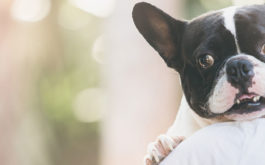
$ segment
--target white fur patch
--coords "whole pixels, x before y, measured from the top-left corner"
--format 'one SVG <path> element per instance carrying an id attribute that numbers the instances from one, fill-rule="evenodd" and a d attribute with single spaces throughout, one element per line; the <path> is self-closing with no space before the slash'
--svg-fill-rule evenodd
<path id="1" fill-rule="evenodd" d="M 253 63 L 254 67 L 254 73 L 255 75 L 252 80 L 253 85 L 249 88 L 249 92 L 251 93 L 255 93 L 261 96 L 265 96 L 265 63 L 262 62 L 256 59 L 255 57 L 251 56 L 250 55 L 249 60 Z"/>
<path id="2" fill-rule="evenodd" d="M 174 123 L 169 129 L 167 133 L 167 135 L 171 136 L 172 137 L 183 136 L 187 137 L 191 136 L 194 132 L 202 128 L 211 124 L 215 123 L 215 121 L 210 119 L 206 119 L 201 117 L 194 112 L 190 107 L 187 102 L 185 96 L 183 96 L 181 102 L 176 119 Z"/>
<path id="3" fill-rule="evenodd" d="M 234 16 L 235 16 L 237 7 L 233 6 L 234 7 L 230 7 L 223 10 L 224 24 L 225 28 L 230 31 L 233 35 L 235 40 L 235 42 L 237 49 L 238 54 L 242 52 L 241 51 L 238 43 L 236 32 L 236 30 Z"/>
<path id="4" fill-rule="evenodd" d="M 232 86 L 231 85 L 227 80 L 227 76 L 226 73 L 219 78 L 217 83 L 209 99 L 208 103 L 210 111 L 217 114 L 223 113 L 229 109 L 233 106 L 236 95 L 239 91 L 239 90 Z"/>

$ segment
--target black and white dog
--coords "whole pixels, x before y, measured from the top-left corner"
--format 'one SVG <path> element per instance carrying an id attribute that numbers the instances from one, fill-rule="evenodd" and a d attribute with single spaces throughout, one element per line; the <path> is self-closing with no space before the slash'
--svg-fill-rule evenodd
<path id="1" fill-rule="evenodd" d="M 136 26 L 139 31 L 148 42 L 161 56 L 169 67 L 173 68 L 179 73 L 184 94 L 180 108 L 175 122 L 166 135 L 159 136 L 158 140 L 150 144 L 148 150 L 148 154 L 145 159 L 145 164 L 154 164 L 158 163 L 175 147 L 183 140 L 183 136 L 185 137 L 190 135 L 195 131 L 205 126 L 215 122 L 237 120 L 249 120 L 265 116 L 265 5 L 256 5 L 240 7 L 231 7 L 221 10 L 205 14 L 190 21 L 178 20 L 171 17 L 159 9 L 147 3 L 143 2 L 135 5 L 133 12 L 133 19 Z"/>

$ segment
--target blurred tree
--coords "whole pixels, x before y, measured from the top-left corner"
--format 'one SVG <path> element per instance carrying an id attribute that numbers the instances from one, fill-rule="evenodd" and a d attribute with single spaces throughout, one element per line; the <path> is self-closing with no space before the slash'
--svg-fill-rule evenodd
<path id="1" fill-rule="evenodd" d="M 104 19 L 99 18 L 85 12 L 73 5 L 67 0 L 33 0 L 35 1 L 22 0 L 10 1 L 6 0 L 0 2 L 0 71 L 0 87 L 1 91 L 0 98 L 0 132 L 2 135 L 0 139 L 0 164 L 9 165 L 13 165 L 17 164 L 24 165 L 45 165 L 60 164 L 69 165 L 76 164 L 81 165 L 94 164 L 98 164 L 99 132 L 99 120 L 89 123 L 82 120 L 77 116 L 73 105 L 80 94 L 87 89 L 100 88 L 100 64 L 91 56 L 92 48 L 94 43 L 101 33 L 99 26 Z M 41 8 L 52 7 L 45 10 L 47 13 L 38 19 L 34 19 L 41 13 L 36 10 L 36 6 Z M 45 5 L 40 5 L 44 3 L 49 3 Z M 13 1 L 16 5 L 15 9 Z M 23 15 L 16 15 L 19 13 Z"/>

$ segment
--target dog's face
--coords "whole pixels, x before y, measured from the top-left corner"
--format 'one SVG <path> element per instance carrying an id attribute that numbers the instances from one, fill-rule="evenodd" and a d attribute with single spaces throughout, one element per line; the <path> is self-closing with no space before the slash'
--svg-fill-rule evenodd
<path id="1" fill-rule="evenodd" d="M 176 20 L 157 8 L 147 3 L 139 3 L 134 7 L 133 14 L 133 18 L 136 26 L 140 32 L 149 43 L 161 56 L 165 61 L 169 67 L 173 68 L 180 73 L 183 90 L 189 105 L 194 111 L 202 117 L 209 118 L 219 118 L 233 120 L 241 120 L 257 118 L 265 115 L 265 5 L 256 5 L 237 8 L 233 7 L 210 13 L 201 16 L 191 21 L 186 21 Z"/>

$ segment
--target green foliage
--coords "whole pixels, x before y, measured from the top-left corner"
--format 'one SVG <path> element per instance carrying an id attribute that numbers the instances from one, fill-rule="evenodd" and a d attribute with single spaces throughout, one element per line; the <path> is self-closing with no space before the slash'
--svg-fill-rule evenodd
<path id="1" fill-rule="evenodd" d="M 232 5 L 232 1 L 230 0 L 186 0 L 186 7 L 185 14 L 187 19 L 191 19 L 204 13 L 208 11 L 221 9 L 226 7 Z"/>

